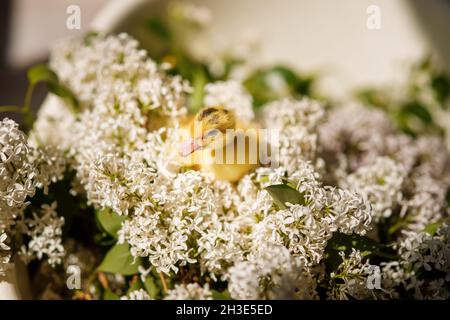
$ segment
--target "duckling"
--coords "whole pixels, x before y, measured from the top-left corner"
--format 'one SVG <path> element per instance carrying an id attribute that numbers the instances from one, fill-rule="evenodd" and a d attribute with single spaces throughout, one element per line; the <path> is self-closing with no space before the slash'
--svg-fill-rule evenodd
<path id="1" fill-rule="evenodd" d="M 238 121 L 233 111 L 230 110 L 223 106 L 214 106 L 204 108 L 198 112 L 195 116 L 185 123 L 183 136 L 184 140 L 179 147 L 179 155 L 184 166 L 196 169 L 204 169 L 213 173 L 216 178 L 222 180 L 227 180 L 231 182 L 236 182 L 244 175 L 258 166 L 259 162 L 259 149 L 257 125 L 253 123 L 247 123 Z"/>

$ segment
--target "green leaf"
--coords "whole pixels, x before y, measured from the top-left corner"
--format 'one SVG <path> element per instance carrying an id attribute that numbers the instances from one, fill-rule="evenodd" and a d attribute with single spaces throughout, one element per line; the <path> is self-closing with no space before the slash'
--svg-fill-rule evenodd
<path id="1" fill-rule="evenodd" d="M 171 32 L 167 26 L 164 22 L 157 18 L 154 17 L 147 20 L 146 23 L 147 28 L 154 34 L 160 38 L 161 40 L 169 42 L 171 40 L 172 36 Z"/>
<path id="2" fill-rule="evenodd" d="M 269 192 L 273 199 L 275 204 L 281 209 L 287 209 L 286 203 L 295 204 L 305 204 L 305 199 L 303 195 L 295 189 L 290 186 L 286 184 L 280 184 L 276 185 L 272 185 L 265 188 L 265 190 Z"/>
<path id="3" fill-rule="evenodd" d="M 39 82 L 43 82 L 52 83 L 58 82 L 58 77 L 47 65 L 41 64 L 38 65 L 34 66 L 29 69 L 27 74 L 28 80 L 31 85 L 35 85 Z"/>
<path id="4" fill-rule="evenodd" d="M 202 66 L 198 66 L 198 67 L 194 69 L 192 76 L 192 81 L 193 91 L 189 99 L 189 111 L 193 113 L 197 112 L 203 105 L 204 93 L 204 88 L 207 82 L 207 76 L 205 71 Z"/>
<path id="5" fill-rule="evenodd" d="M 368 237 L 355 234 L 349 235 L 338 232 L 334 232 L 333 236 L 328 242 L 325 251 L 326 255 L 325 262 L 327 266 L 331 270 L 336 270 L 343 260 L 339 254 L 340 251 L 344 251 L 347 257 L 352 251 L 352 247 L 353 248 L 360 251 L 363 256 L 367 256 L 372 254 L 381 250 L 384 246 L 376 241 L 369 238 Z"/>
<path id="6" fill-rule="evenodd" d="M 110 249 L 105 256 L 102 262 L 97 270 L 105 272 L 116 273 L 124 275 L 132 275 L 138 273 L 138 268 L 141 263 L 140 258 L 134 259 L 130 252 L 129 244 L 123 243 L 125 244 L 117 244 Z"/>
<path id="7" fill-rule="evenodd" d="M 105 290 L 103 294 L 103 300 L 118 300 L 121 298 L 109 289 L 108 288 L 106 289 Z"/>
<path id="8" fill-rule="evenodd" d="M 155 299 L 158 297 L 160 293 L 160 289 L 157 285 L 155 279 L 151 276 L 150 275 L 146 277 L 144 284 L 144 286 L 147 292 L 151 298 Z"/>
<path id="9" fill-rule="evenodd" d="M 450 186 L 447 190 L 446 194 L 446 198 L 447 206 L 450 207 Z"/>
<path id="10" fill-rule="evenodd" d="M 72 109 L 75 112 L 79 111 L 79 104 L 77 99 L 73 93 L 67 88 L 59 83 L 60 82 L 49 82 L 48 84 L 48 88 L 50 92 L 58 96 L 64 100 Z"/>
<path id="11" fill-rule="evenodd" d="M 211 290 L 212 294 L 214 300 L 231 300 L 230 294 L 229 294 L 228 290 L 223 290 L 225 291 L 220 292 L 216 290 Z"/>
<path id="12" fill-rule="evenodd" d="M 384 110 L 388 109 L 389 102 L 387 98 L 381 90 L 379 90 L 372 88 L 366 88 L 360 90 L 356 92 L 356 98 L 360 100 L 363 104 L 380 108 Z"/>
<path id="13" fill-rule="evenodd" d="M 75 112 L 79 110 L 79 104 L 77 99 L 73 93 L 69 89 L 59 82 L 57 75 L 47 66 L 42 64 L 41 64 L 33 67 L 29 69 L 27 74 L 29 82 L 31 87 L 34 87 L 37 83 L 42 82 L 46 83 L 50 92 L 58 96 L 64 100 Z"/>
<path id="14" fill-rule="evenodd" d="M 426 107 L 419 102 L 415 101 L 413 101 L 403 106 L 402 111 L 402 112 L 407 114 L 416 116 L 418 118 L 424 123 L 429 124 L 433 122 L 433 119 L 431 114 Z"/>
<path id="15" fill-rule="evenodd" d="M 137 280 L 133 282 L 131 286 L 129 287 L 127 291 L 127 295 L 129 295 L 131 292 L 142 289 L 142 284 L 140 280 L 139 281 L 139 277 Z"/>
<path id="16" fill-rule="evenodd" d="M 434 236 L 439 228 L 445 224 L 450 224 L 450 217 L 444 217 L 446 218 L 442 218 L 436 222 L 435 223 L 431 223 L 426 226 L 423 231 L 430 234 L 430 235 Z"/>
<path id="17" fill-rule="evenodd" d="M 254 97 L 254 106 L 259 107 L 265 103 L 284 97 L 295 97 L 305 95 L 310 95 L 312 90 L 312 86 L 314 82 L 314 78 L 310 76 L 302 77 L 290 68 L 283 65 L 277 65 L 266 68 L 258 69 L 247 78 L 243 83 L 248 92 Z M 277 83 L 282 86 L 275 88 L 272 84 L 272 79 L 275 79 Z"/>
<path id="18" fill-rule="evenodd" d="M 83 41 L 86 46 L 90 46 L 92 44 L 92 40 L 96 38 L 99 34 L 98 32 L 94 31 L 90 31 L 84 36 Z"/>
<path id="19" fill-rule="evenodd" d="M 120 228 L 122 223 L 126 218 L 125 216 L 121 216 L 108 209 L 97 210 L 96 215 L 97 221 L 98 221 L 103 229 L 110 235 L 116 239 L 117 239 L 117 233 Z"/>
<path id="20" fill-rule="evenodd" d="M 434 91 L 436 98 L 439 102 L 444 109 L 447 105 L 446 106 L 446 101 L 450 96 L 450 83 L 449 78 L 445 76 L 447 75 L 442 74 L 438 74 L 440 75 L 437 75 L 432 78 L 431 85 Z"/>
<path id="21" fill-rule="evenodd" d="M 433 236 L 434 235 L 441 224 L 441 222 L 435 222 L 437 223 L 432 223 L 427 225 L 424 229 L 423 231 L 427 233 L 428 233 Z"/>

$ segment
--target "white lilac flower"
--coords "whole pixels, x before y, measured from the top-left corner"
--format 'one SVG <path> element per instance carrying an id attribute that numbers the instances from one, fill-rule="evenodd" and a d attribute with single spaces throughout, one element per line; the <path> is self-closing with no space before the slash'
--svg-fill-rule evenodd
<path id="1" fill-rule="evenodd" d="M 6 276 L 6 272 L 10 267 L 10 248 L 5 242 L 7 239 L 7 235 L 6 233 L 0 232 L 0 283 L 5 276 Z"/>
<path id="2" fill-rule="evenodd" d="M 372 213 L 372 209 L 370 203 L 365 200 L 362 196 L 348 190 L 337 188 L 325 187 L 322 189 L 318 189 L 316 194 L 313 196 L 319 198 L 310 204 L 317 209 L 321 207 L 326 212 L 332 213 L 333 225 L 340 232 L 348 234 L 354 233 L 362 235 L 366 234 L 367 231 L 371 229 Z"/>
<path id="3" fill-rule="evenodd" d="M 288 209 L 275 212 L 269 215 L 256 225 L 253 228 L 252 236 L 255 246 L 259 246 L 268 241 L 281 245 L 286 246 L 293 255 L 301 258 L 303 263 L 310 265 L 320 261 L 328 239 L 331 238 L 331 219 L 326 219 L 326 217 L 316 217 L 315 214 L 321 214 L 313 211 L 308 207 L 299 205 L 293 205 Z"/>
<path id="4" fill-rule="evenodd" d="M 330 273 L 330 280 L 331 288 L 327 293 L 329 299 L 346 300 L 351 298 L 362 299 L 366 299 L 372 297 L 372 292 L 368 289 L 367 282 L 367 277 L 369 273 L 369 264 L 367 259 L 364 263 L 363 261 L 363 257 L 359 251 L 352 249 L 352 251 L 347 258 L 344 252 L 340 252 L 340 254 L 342 261 L 336 271 Z"/>
<path id="5" fill-rule="evenodd" d="M 28 244 L 22 246 L 21 251 L 21 255 L 25 262 L 35 259 L 43 260 L 45 257 L 51 266 L 61 263 L 65 252 L 62 242 L 62 227 L 64 224 L 64 217 L 59 217 L 56 211 L 57 203 L 54 202 L 50 205 L 44 204 L 39 211 L 33 213 L 33 217 L 25 219 L 21 225 L 21 227 L 26 235 L 30 237 Z"/>
<path id="6" fill-rule="evenodd" d="M 404 231 L 405 236 L 397 245 L 399 254 L 404 263 L 415 269 L 413 270 L 423 269 L 427 271 L 436 270 L 443 272 L 446 281 L 450 281 L 450 232 L 450 228 L 447 224 L 438 229 L 435 235 L 433 236 L 425 232 L 416 233 L 411 231 Z"/>
<path id="7" fill-rule="evenodd" d="M 252 104 L 252 97 L 239 82 L 232 80 L 227 81 L 221 81 L 207 84 L 205 87 L 205 95 L 204 102 L 205 106 L 209 106 L 222 105 L 231 110 L 234 111 L 238 119 L 248 122 L 253 120 L 254 116 Z"/>
<path id="8" fill-rule="evenodd" d="M 353 189 L 359 188 L 362 193 L 370 192 L 369 198 L 374 208 L 375 221 L 379 220 L 381 212 L 388 217 L 393 211 L 408 223 L 403 224 L 404 229 L 420 231 L 429 223 L 435 222 L 444 217 L 446 210 L 446 191 L 450 186 L 450 162 L 449 154 L 442 140 L 438 137 L 420 137 L 416 140 L 396 131 L 387 116 L 380 110 L 345 108 L 330 112 L 327 121 L 319 127 L 320 137 L 320 156 L 324 158 L 326 166 L 323 176 L 325 181 L 332 184 L 337 184 Z M 391 166 L 393 170 L 390 174 L 392 185 L 384 187 L 384 197 L 380 192 L 382 186 L 377 182 L 377 197 L 372 186 L 371 191 L 361 185 L 360 179 L 371 171 L 379 175 L 386 171 L 379 166 L 386 161 L 376 160 L 381 157 L 391 158 L 402 171 L 401 179 L 398 170 Z M 378 168 L 369 169 L 377 161 L 379 162 Z"/>
<path id="9" fill-rule="evenodd" d="M 33 196 L 38 185 L 36 179 L 39 173 L 36 167 L 29 161 L 30 155 L 33 152 L 28 145 L 26 135 L 18 129 L 18 125 L 13 121 L 8 119 L 3 119 L 0 124 L 0 224 L 0 228 L 4 229 L 8 228 L 17 214 L 24 208 L 27 196 Z"/>
<path id="10" fill-rule="evenodd" d="M 317 298 L 316 287 L 316 283 L 307 270 L 303 268 L 300 260 L 291 255 L 287 249 L 283 246 L 267 242 L 256 248 L 247 257 L 245 261 L 238 261 L 228 270 L 227 277 L 229 285 L 228 289 L 232 298 L 237 299 L 310 299 Z"/>
<path id="11" fill-rule="evenodd" d="M 272 184 L 278 184 L 286 181 L 286 171 L 282 169 L 261 168 L 243 178 L 238 185 L 238 190 L 244 199 L 239 202 L 238 209 L 242 221 L 247 221 L 247 229 L 251 230 L 249 235 L 252 242 L 252 247 L 257 247 L 268 241 L 286 246 L 292 254 L 298 258 L 307 266 L 311 266 L 320 262 L 328 240 L 332 237 L 333 232 L 337 231 L 349 234 L 355 233 L 364 235 L 371 227 L 372 212 L 370 205 L 363 197 L 344 189 L 323 186 L 319 180 L 319 176 L 311 164 L 304 161 L 300 161 L 296 171 L 287 180 L 304 196 L 304 202 L 299 204 L 290 204 L 287 209 L 280 210 L 273 204 L 273 200 L 269 193 L 261 189 Z"/>
<path id="12" fill-rule="evenodd" d="M 78 179 L 87 192 L 89 202 L 100 207 L 109 207 L 121 214 L 126 214 L 135 205 L 149 198 L 151 185 L 156 175 L 170 175 L 173 164 L 170 153 L 176 137 L 177 118 L 186 112 L 185 101 L 185 94 L 189 89 L 182 79 L 168 75 L 155 64 L 143 51 L 138 49 L 137 42 L 128 35 L 122 34 L 118 36 L 100 36 L 90 39 L 90 44 L 79 44 L 78 48 L 72 50 L 74 57 L 66 58 L 59 56 L 57 51 L 54 61 L 56 71 L 63 74 L 59 76 L 80 96 L 84 96 L 87 106 L 81 113 L 70 129 L 69 155 L 73 160 Z M 84 94 L 76 88 L 78 82 L 65 73 L 64 68 L 73 69 L 84 58 L 87 70 L 72 70 L 72 72 L 87 73 L 79 76 L 93 86 L 82 84 L 81 88 L 91 88 Z"/>
<path id="13" fill-rule="evenodd" d="M 412 174 L 414 175 L 408 180 L 409 191 L 411 196 L 404 200 L 403 204 L 405 212 L 405 218 L 408 223 L 405 227 L 405 229 L 417 231 L 423 230 L 428 224 L 436 222 L 445 217 L 446 211 L 446 194 L 445 190 L 450 186 L 441 180 L 437 179 L 434 179 L 429 175 Z"/>
<path id="14" fill-rule="evenodd" d="M 383 218 L 389 217 L 392 213 L 393 208 L 400 204 L 402 197 L 402 190 L 404 178 L 406 173 L 402 166 L 390 159 L 385 157 L 379 157 L 371 164 L 362 166 L 353 173 L 349 174 L 340 184 L 343 188 L 347 188 L 365 196 L 372 205 L 374 220 L 376 222 Z"/>
<path id="15" fill-rule="evenodd" d="M 36 167 L 39 173 L 36 178 L 39 187 L 43 189 L 45 195 L 48 193 L 48 189 L 51 183 L 55 183 L 63 179 L 65 171 L 66 171 L 67 161 L 60 149 L 55 148 L 51 146 L 44 146 L 42 147 L 36 147 L 35 152 L 31 159 Z"/>
<path id="16" fill-rule="evenodd" d="M 263 107 L 265 127 L 275 128 L 281 130 L 290 127 L 297 127 L 302 126 L 309 130 L 314 130 L 323 118 L 325 114 L 323 106 L 317 101 L 306 98 L 299 100 L 286 99 L 275 101 L 268 104 Z"/>
<path id="17" fill-rule="evenodd" d="M 232 266 L 228 271 L 228 289 L 232 298 L 236 299 L 245 300 L 251 300 L 260 299 L 262 294 L 262 290 L 259 283 L 260 279 L 259 279 L 257 267 L 252 263 L 248 261 L 239 261 Z"/>
<path id="18" fill-rule="evenodd" d="M 160 110 L 163 115 L 174 117 L 184 114 L 186 110 L 184 104 L 185 99 L 184 95 L 189 89 L 187 83 L 178 76 L 168 76 L 157 65 L 154 61 L 149 58 L 146 51 L 139 48 L 138 42 L 129 35 L 123 33 L 116 36 L 99 35 L 90 37 L 86 41 L 78 40 L 72 40 L 61 43 L 54 48 L 50 60 L 50 66 L 57 74 L 62 82 L 70 88 L 76 95 L 84 108 L 92 107 L 95 100 L 99 100 L 95 104 L 108 103 L 113 105 L 131 103 L 138 103 L 148 110 Z"/>
<path id="19" fill-rule="evenodd" d="M 74 159 L 78 177 L 84 185 L 89 179 L 91 165 L 95 162 L 109 154 L 117 154 L 117 156 L 128 154 L 145 141 L 147 131 L 143 126 L 145 119 L 140 113 L 138 107 L 134 104 L 130 104 L 124 112 L 110 110 L 106 105 L 98 106 L 91 111 L 87 110 L 80 115 L 80 120 L 76 122 L 72 128 L 72 140 L 70 154 Z"/>
<path id="20" fill-rule="evenodd" d="M 405 193 L 410 195 L 403 203 L 405 213 L 409 223 L 406 229 L 417 231 L 421 231 L 426 225 L 437 221 L 445 217 L 447 204 L 447 191 L 450 186 L 450 165 L 449 154 L 441 139 L 430 137 L 424 137 L 416 140 L 414 144 L 416 165 L 411 170 L 406 183 Z"/>
<path id="21" fill-rule="evenodd" d="M 39 109 L 36 121 L 34 122 L 32 131 L 30 133 L 30 139 L 36 146 L 49 146 L 63 150 L 68 150 L 70 146 L 71 136 L 71 127 L 74 123 L 75 119 L 75 113 L 66 105 L 62 99 L 53 94 L 49 93 Z"/>
<path id="22" fill-rule="evenodd" d="M 5 242 L 7 238 L 7 234 L 3 232 L 1 232 L 0 235 L 0 249 L 5 251 L 10 249 L 10 248 Z"/>
<path id="23" fill-rule="evenodd" d="M 438 278 L 440 279 L 435 279 L 430 281 L 424 285 L 421 286 L 420 289 L 417 289 L 414 298 L 420 300 L 448 300 L 450 297 L 450 291 L 447 286 L 448 281 L 442 278 Z"/>
<path id="24" fill-rule="evenodd" d="M 260 222 L 254 226 L 252 236 L 257 247 L 266 240 L 286 246 L 293 255 L 299 257 L 305 265 L 309 266 L 320 262 L 328 240 L 332 237 L 334 230 L 346 233 L 359 233 L 364 234 L 369 228 L 371 217 L 370 208 L 362 199 L 343 190 L 325 189 L 318 189 L 316 194 L 306 196 L 311 202 L 306 205 L 290 205 L 288 209 L 277 211 L 268 215 Z"/>
<path id="25" fill-rule="evenodd" d="M 143 289 L 140 289 L 132 291 L 125 296 L 120 297 L 121 300 L 151 300 L 151 299 L 147 292 Z"/>
<path id="26" fill-rule="evenodd" d="M 11 261 L 11 257 L 9 253 L 10 252 L 4 252 L 0 251 L 0 282 L 4 279 L 6 278 L 7 271 L 10 270 L 11 266 L 10 259 Z"/>
<path id="27" fill-rule="evenodd" d="M 304 98 L 298 101 L 289 99 L 285 99 L 269 103 L 263 107 L 263 124 L 265 128 L 277 131 L 279 140 L 275 147 L 278 153 L 278 157 L 276 160 L 280 166 L 286 168 L 289 174 L 294 173 L 299 164 L 303 160 L 315 160 L 316 156 L 317 142 L 317 134 L 316 129 L 324 115 L 324 109 L 322 105 L 315 101 Z"/>
<path id="28" fill-rule="evenodd" d="M 156 177 L 156 173 L 155 168 L 147 166 L 142 162 L 132 160 L 127 157 L 121 157 L 116 154 L 108 154 L 97 159 L 89 168 L 89 178 L 85 186 L 90 202 L 94 203 L 103 208 L 109 208 L 120 215 L 127 215 L 130 209 L 140 202 L 146 197 L 148 192 Z"/>
<path id="29" fill-rule="evenodd" d="M 175 287 L 168 292 L 164 299 L 169 300 L 212 300 L 212 293 L 209 288 L 209 286 L 207 283 L 203 288 L 197 283 L 190 283 L 188 284 L 176 284 Z"/>
<path id="30" fill-rule="evenodd" d="M 381 271 L 380 277 L 381 283 L 380 285 L 383 290 L 385 294 L 379 297 L 385 299 L 393 299 L 391 298 L 399 299 L 400 295 L 397 289 L 402 286 L 408 290 L 410 287 L 409 281 L 413 276 L 414 272 L 405 270 L 399 261 L 390 261 L 380 263 Z"/>
<path id="31" fill-rule="evenodd" d="M 215 260 L 213 252 L 208 252 L 208 244 L 211 230 L 220 230 L 222 226 L 219 221 L 221 216 L 225 219 L 231 219 L 233 215 L 228 217 L 224 215 L 224 208 L 220 196 L 226 193 L 227 188 L 214 188 L 212 177 L 197 171 L 188 171 L 169 178 L 159 176 L 152 185 L 150 197 L 136 206 L 132 218 L 124 222 L 119 233 L 119 242 L 127 241 L 131 246 L 131 253 L 135 256 L 148 257 L 152 265 L 156 267 L 158 271 L 168 273 L 172 271 L 177 272 L 180 266 L 197 262 L 196 253 L 204 253 L 200 258 Z M 199 247 L 192 246 L 191 243 L 198 243 Z M 220 189 L 226 190 L 221 192 Z"/>
<path id="32" fill-rule="evenodd" d="M 348 171 L 352 172 L 357 169 L 360 165 L 373 160 L 376 156 L 383 155 L 383 151 L 387 142 L 387 138 L 395 133 L 394 127 L 385 114 L 379 110 L 370 110 L 366 108 L 360 108 L 348 107 L 334 110 L 328 113 L 326 121 L 318 127 L 319 137 L 319 143 L 321 150 L 321 155 L 327 163 L 329 175 L 337 177 L 345 176 Z"/>
<path id="33" fill-rule="evenodd" d="M 19 130 L 17 125 L 14 121 L 7 119 L 3 119 L 0 123 L 0 228 L 7 230 L 11 225 L 16 217 L 21 214 L 24 209 L 27 205 L 27 197 L 33 197 L 37 188 L 43 188 L 45 192 L 50 183 L 61 179 L 65 168 L 65 161 L 58 152 L 53 152 L 51 148 L 45 149 L 35 148 L 28 143 L 27 138 L 24 133 Z"/>
<path id="34" fill-rule="evenodd" d="M 236 212 L 230 211 L 225 215 L 218 215 L 211 218 L 209 225 L 201 234 L 197 241 L 199 256 L 199 262 L 203 273 L 208 272 L 212 279 L 217 280 L 217 276 L 223 277 L 225 270 L 235 261 L 241 258 L 249 249 L 250 244 L 249 237 L 249 232 L 254 220 L 245 216 L 239 216 Z"/>
<path id="35" fill-rule="evenodd" d="M 394 246 L 397 251 L 399 256 L 399 260 L 383 265 L 383 285 L 397 296 L 394 291 L 400 289 L 414 299 L 448 299 L 450 292 L 450 263 L 449 226 L 445 224 L 438 228 L 434 235 L 425 232 L 403 231 L 403 235 Z"/>
<path id="36" fill-rule="evenodd" d="M 354 233 L 365 234 L 370 227 L 372 213 L 370 205 L 361 197 L 347 190 L 322 186 L 312 165 L 303 161 L 298 169 L 288 180 L 304 196 L 304 202 L 299 204 L 289 204 L 287 209 L 280 210 L 273 205 L 273 200 L 267 191 L 259 189 L 271 184 L 281 183 L 286 173 L 284 170 L 263 168 L 257 170 L 255 174 L 251 174 L 243 178 L 238 187 L 240 194 L 245 195 L 239 205 L 239 212 L 247 217 L 247 221 L 254 221 L 250 224 L 252 247 L 259 247 L 267 241 L 285 246 L 289 252 L 302 261 L 305 266 L 311 266 L 320 262 L 328 240 L 332 237 L 333 232 L 338 231 L 350 234 Z"/>

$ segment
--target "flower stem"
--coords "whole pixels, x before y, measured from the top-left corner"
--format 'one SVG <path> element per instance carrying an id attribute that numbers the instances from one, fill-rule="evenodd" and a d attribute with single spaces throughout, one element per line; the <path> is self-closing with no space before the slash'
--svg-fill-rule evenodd
<path id="1" fill-rule="evenodd" d="M 29 112 L 30 108 L 31 100 L 34 89 L 34 85 L 32 85 L 30 84 L 27 89 L 24 101 L 23 109 L 24 111 L 22 112 L 26 113 Z"/>
<path id="2" fill-rule="evenodd" d="M 30 107 L 32 96 L 34 89 L 34 85 L 30 84 L 27 89 L 24 101 L 23 110 L 22 108 L 24 124 L 29 131 L 32 127 L 34 122 L 34 116 L 30 109 Z"/>
<path id="3" fill-rule="evenodd" d="M 162 272 L 159 273 L 159 274 L 161 281 L 161 282 L 163 286 L 164 293 L 167 293 L 168 291 L 168 289 L 166 281 L 164 276 Z"/>

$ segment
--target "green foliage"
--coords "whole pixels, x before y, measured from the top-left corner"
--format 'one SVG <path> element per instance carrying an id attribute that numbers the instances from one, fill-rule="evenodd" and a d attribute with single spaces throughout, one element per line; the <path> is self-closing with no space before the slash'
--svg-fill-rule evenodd
<path id="1" fill-rule="evenodd" d="M 440 74 L 434 75 L 431 81 L 431 87 L 433 88 L 435 95 L 436 98 L 444 109 L 448 109 L 448 104 L 446 104 L 450 96 L 450 81 L 448 77 L 444 74 Z"/>
<path id="2" fill-rule="evenodd" d="M 79 107 L 78 101 L 74 94 L 65 86 L 59 81 L 58 77 L 48 66 L 43 64 L 39 64 L 29 69 L 27 75 L 30 87 L 32 88 L 36 85 L 41 82 L 46 83 L 49 91 L 63 99 L 74 111 L 78 111 Z"/>
<path id="3" fill-rule="evenodd" d="M 411 101 L 405 103 L 400 109 L 397 113 L 393 113 L 395 121 L 400 130 L 413 136 L 415 136 L 420 132 L 433 132 L 437 133 L 441 130 L 435 123 L 432 115 L 429 110 L 425 105 L 420 102 L 416 101 Z"/>
<path id="4" fill-rule="evenodd" d="M 157 283 L 155 279 L 152 275 L 150 275 L 146 277 L 144 284 L 144 286 L 147 292 L 152 299 L 155 299 L 159 297 L 161 293 L 161 290 Z"/>
<path id="5" fill-rule="evenodd" d="M 109 289 L 107 287 L 104 291 L 103 296 L 103 300 L 118 300 L 121 298 Z"/>
<path id="6" fill-rule="evenodd" d="M 437 230 L 441 224 L 440 222 L 438 222 L 429 224 L 425 227 L 424 231 L 432 236 L 434 236 L 435 235 Z"/>
<path id="7" fill-rule="evenodd" d="M 86 46 L 90 46 L 92 42 L 92 40 L 96 38 L 99 34 L 98 32 L 94 31 L 90 31 L 84 36 L 83 41 Z"/>
<path id="8" fill-rule="evenodd" d="M 375 253 L 379 252 L 385 246 L 365 236 L 361 236 L 356 234 L 349 235 L 338 232 L 334 232 L 333 236 L 328 242 L 325 251 L 325 263 L 329 270 L 336 270 L 338 266 L 342 263 L 342 259 L 338 252 L 343 251 L 347 257 L 351 253 L 353 248 L 360 251 L 363 256 L 368 256 Z"/>
<path id="9" fill-rule="evenodd" d="M 444 217 L 446 218 L 442 218 L 437 221 L 433 223 L 429 223 L 424 229 L 423 232 L 429 233 L 432 236 L 434 236 L 439 228 L 445 224 L 450 224 L 450 217 Z"/>
<path id="10" fill-rule="evenodd" d="M 26 133 L 32 128 L 35 118 L 35 117 L 31 110 L 31 102 L 35 86 L 40 83 L 44 83 L 47 84 L 48 90 L 54 94 L 62 98 L 74 111 L 78 111 L 79 107 L 78 101 L 73 93 L 69 89 L 59 82 L 57 75 L 46 65 L 40 64 L 30 68 L 27 73 L 27 76 L 29 84 L 25 96 L 23 106 L 0 106 L 0 112 L 14 112 L 21 113 L 23 117 L 23 129 Z"/>
<path id="11" fill-rule="evenodd" d="M 34 86 L 35 85 L 40 82 L 53 83 L 54 83 L 58 82 L 58 78 L 56 74 L 46 65 L 42 64 L 40 64 L 30 68 L 27 73 L 27 77 L 30 85 Z"/>
<path id="12" fill-rule="evenodd" d="M 34 210 L 39 210 L 43 204 L 50 204 L 56 201 L 57 203 L 57 211 L 64 219 L 63 232 L 63 236 L 66 237 L 72 229 L 73 222 L 82 210 L 79 199 L 73 196 L 69 191 L 72 186 L 71 182 L 74 176 L 74 172 L 70 171 L 66 171 L 63 179 L 51 184 L 46 192 L 42 189 L 38 189 L 33 197 L 28 198 L 27 201 L 30 203 L 25 210 L 25 216 L 31 217 Z"/>
<path id="13" fill-rule="evenodd" d="M 146 26 L 150 32 L 157 36 L 159 39 L 165 42 L 168 42 L 172 40 L 172 33 L 168 26 L 160 19 L 156 17 L 152 17 L 146 20 Z"/>
<path id="14" fill-rule="evenodd" d="M 127 291 L 127 295 L 129 295 L 131 292 L 142 289 L 143 287 L 143 286 L 139 278 L 136 278 L 132 280 L 130 285 Z"/>
<path id="15" fill-rule="evenodd" d="M 58 82 L 49 82 L 47 85 L 50 92 L 58 96 L 65 101 L 68 106 L 72 108 L 72 111 L 77 112 L 79 111 L 79 104 L 77 99 L 73 93 L 66 87 L 60 83 Z"/>
<path id="16" fill-rule="evenodd" d="M 314 82 L 314 78 L 310 76 L 301 76 L 288 67 L 281 65 L 277 65 L 271 67 L 259 69 L 253 73 L 244 81 L 244 85 L 247 90 L 254 98 L 254 106 L 257 108 L 271 101 L 285 97 L 292 97 L 297 98 L 306 95 L 311 95 Z M 273 82 L 277 83 L 275 87 Z"/>
<path id="17" fill-rule="evenodd" d="M 129 244 L 115 244 L 107 253 L 99 267 L 96 269 L 99 271 L 114 273 L 125 275 L 132 275 L 138 273 L 138 268 L 141 263 L 141 259 L 139 258 L 134 259 L 130 252 Z"/>
<path id="18" fill-rule="evenodd" d="M 229 294 L 228 290 L 224 290 L 221 292 L 218 291 L 213 289 L 212 291 L 211 289 L 212 295 L 214 300 L 231 300 L 230 294 Z"/>
<path id="19" fill-rule="evenodd" d="M 265 188 L 265 190 L 269 192 L 278 208 L 282 210 L 287 208 L 285 203 L 296 204 L 305 204 L 305 199 L 303 195 L 295 189 L 287 184 L 279 184 L 277 185 L 272 185 Z"/>
<path id="20" fill-rule="evenodd" d="M 407 82 L 403 87 L 391 89 L 391 87 L 381 88 L 370 87 L 361 89 L 356 92 L 356 98 L 368 106 L 379 108 L 388 114 L 398 128 L 402 131 L 414 137 L 419 135 L 428 134 L 433 134 L 442 135 L 444 130 L 435 115 L 436 112 L 447 109 L 450 104 L 450 78 L 446 73 L 436 67 L 431 59 L 428 57 L 411 67 Z M 402 94 L 398 94 L 399 90 Z"/>
<path id="21" fill-rule="evenodd" d="M 197 66 L 197 68 L 193 69 L 192 78 L 192 83 L 193 91 L 190 97 L 188 106 L 191 113 L 196 113 L 200 109 L 201 109 L 203 105 L 203 101 L 205 93 L 204 92 L 204 88 L 208 81 L 208 76 L 205 68 L 201 66 Z"/>
<path id="22" fill-rule="evenodd" d="M 96 218 L 104 231 L 114 238 L 117 239 L 117 233 L 120 228 L 122 223 L 126 218 L 125 216 L 120 216 L 109 209 L 104 209 L 96 211 Z"/>

